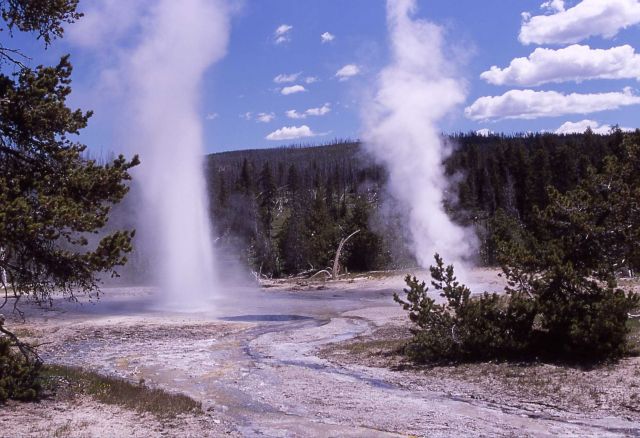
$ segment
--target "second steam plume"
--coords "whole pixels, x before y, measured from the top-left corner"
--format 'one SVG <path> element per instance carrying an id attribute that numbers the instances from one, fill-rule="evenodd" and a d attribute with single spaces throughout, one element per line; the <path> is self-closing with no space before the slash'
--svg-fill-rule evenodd
<path id="1" fill-rule="evenodd" d="M 375 94 L 366 107 L 363 138 L 366 149 L 389 171 L 388 190 L 406 213 L 413 251 L 419 264 L 426 267 L 432 262 L 434 253 L 439 252 L 447 262 L 462 263 L 474 252 L 475 240 L 467 230 L 453 223 L 446 213 L 443 203 L 448 184 L 442 164 L 448 153 L 437 123 L 465 100 L 464 84 L 455 77 L 453 70 L 443 51 L 443 33 L 441 28 L 429 22 L 412 18 L 416 11 L 416 0 L 388 0 L 386 10 L 392 57 L 390 64 L 381 71 L 377 79 Z"/>

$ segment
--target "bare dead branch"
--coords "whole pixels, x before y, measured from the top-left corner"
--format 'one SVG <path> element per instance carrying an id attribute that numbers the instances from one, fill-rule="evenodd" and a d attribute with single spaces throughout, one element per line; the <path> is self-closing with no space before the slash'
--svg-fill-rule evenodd
<path id="1" fill-rule="evenodd" d="M 315 277 L 320 274 L 323 274 L 323 272 L 326 276 L 326 278 L 332 278 L 332 274 L 330 273 L 328 269 L 326 270 L 322 270 L 315 273 L 308 278 L 311 279 Z"/>
<path id="2" fill-rule="evenodd" d="M 341 240 L 336 253 L 333 264 L 332 279 L 335 280 L 338 278 L 339 270 L 339 262 L 341 253 L 344 246 L 348 240 L 361 231 L 358 229 L 345 238 Z"/>

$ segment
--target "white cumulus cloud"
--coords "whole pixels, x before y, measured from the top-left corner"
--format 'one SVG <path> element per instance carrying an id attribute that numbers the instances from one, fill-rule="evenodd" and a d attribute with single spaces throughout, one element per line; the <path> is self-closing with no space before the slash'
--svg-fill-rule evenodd
<path id="1" fill-rule="evenodd" d="M 319 78 L 314 76 L 310 76 L 305 78 L 305 83 L 310 84 L 314 83 L 319 81 Z"/>
<path id="2" fill-rule="evenodd" d="M 561 12 L 565 10 L 564 0 L 550 0 L 543 3 L 542 2 L 541 8 L 544 9 L 554 12 Z"/>
<path id="3" fill-rule="evenodd" d="M 323 43 L 327 43 L 332 41 L 335 39 L 335 35 L 334 35 L 329 32 L 325 32 L 321 34 L 321 42 Z"/>
<path id="4" fill-rule="evenodd" d="M 613 37 L 622 29 L 640 23 L 640 2 L 636 0 L 582 0 L 574 6 L 568 9 L 564 9 L 564 3 L 561 9 L 556 8 L 553 14 L 532 16 L 527 13 L 523 13 L 523 21 L 519 36 L 520 42 L 524 44 L 566 44 L 575 43 L 592 36 L 601 36 L 607 38 Z M 546 2 L 543 6 L 549 3 L 550 7 L 554 2 Z"/>
<path id="5" fill-rule="evenodd" d="M 636 53 L 634 48 L 629 45 L 625 45 L 608 49 L 592 49 L 587 45 L 576 45 L 556 50 L 544 48 L 537 48 L 527 57 L 513 59 L 508 67 L 501 69 L 495 65 L 480 75 L 483 80 L 495 85 L 508 85 L 535 86 L 551 82 L 580 81 L 592 79 L 625 79 L 634 78 L 640 81 L 640 54 Z"/>
<path id="6" fill-rule="evenodd" d="M 300 113 L 295 110 L 289 110 L 284 113 L 291 119 L 304 119 L 310 116 L 323 116 L 327 114 L 331 111 L 331 105 L 328 103 L 326 103 L 320 107 L 310 108 L 305 111 Z"/>
<path id="7" fill-rule="evenodd" d="M 258 122 L 267 123 L 271 122 L 275 117 L 275 115 L 273 112 L 269 113 L 266 113 L 262 112 L 257 114 L 256 119 Z"/>
<path id="8" fill-rule="evenodd" d="M 318 135 L 311 130 L 307 125 L 298 126 L 283 127 L 272 132 L 265 137 L 268 140 L 276 141 L 283 140 L 289 140 L 312 137 Z"/>
<path id="9" fill-rule="evenodd" d="M 353 64 L 347 64 L 337 71 L 335 75 L 340 81 L 344 81 L 350 78 L 359 74 L 360 73 L 360 69 L 357 65 Z"/>
<path id="10" fill-rule="evenodd" d="M 284 112 L 288 118 L 295 119 L 302 119 L 307 117 L 302 113 L 297 112 L 297 110 L 288 110 Z"/>
<path id="11" fill-rule="evenodd" d="M 571 122 L 569 121 L 564 123 L 557 129 L 555 131 L 556 134 L 565 134 L 584 133 L 589 127 L 593 133 L 597 134 L 604 135 L 609 133 L 613 127 L 610 125 L 604 124 L 600 125 L 597 121 L 585 119 L 577 122 Z M 621 127 L 620 129 L 623 131 L 632 131 L 632 128 L 627 128 Z"/>
<path id="12" fill-rule="evenodd" d="M 299 73 L 287 74 L 279 74 L 272 80 L 276 83 L 288 83 L 296 81 L 299 76 L 300 76 L 301 72 L 297 72 Z"/>
<path id="13" fill-rule="evenodd" d="M 218 118 L 219 114 L 214 112 L 215 113 L 210 113 L 206 114 L 205 119 L 210 121 L 215 119 Z"/>
<path id="14" fill-rule="evenodd" d="M 330 104 L 326 102 L 323 106 L 315 108 L 311 108 L 306 110 L 305 113 L 306 114 L 310 116 L 322 116 L 327 114 L 331 111 Z"/>
<path id="15" fill-rule="evenodd" d="M 640 96 L 633 94 L 630 88 L 626 88 L 621 92 L 616 92 L 585 94 L 574 93 L 565 94 L 554 91 L 511 90 L 500 96 L 489 96 L 481 97 L 465 109 L 465 114 L 469 119 L 476 120 L 505 119 L 533 119 L 543 117 L 559 116 L 571 114 L 586 114 L 600 111 L 616 109 L 625 106 L 640 104 Z"/>
<path id="16" fill-rule="evenodd" d="M 281 94 L 286 95 L 288 95 L 306 91 L 306 89 L 301 85 L 294 85 L 292 86 L 288 86 L 281 89 Z"/>
<path id="17" fill-rule="evenodd" d="M 253 115 L 252 112 L 246 112 L 242 114 L 240 114 L 240 118 L 241 118 L 248 121 L 252 119 Z"/>
<path id="18" fill-rule="evenodd" d="M 293 26 L 285 24 L 282 24 L 275 30 L 274 34 L 274 38 L 275 44 L 281 44 L 287 42 L 291 40 L 291 31 L 293 28 Z"/>

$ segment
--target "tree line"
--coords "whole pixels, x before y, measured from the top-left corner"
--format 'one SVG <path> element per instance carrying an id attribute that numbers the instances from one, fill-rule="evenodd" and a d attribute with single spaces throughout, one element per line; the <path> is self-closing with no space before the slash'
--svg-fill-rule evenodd
<path id="1" fill-rule="evenodd" d="M 387 176 L 386 171 L 367 156 L 357 141 L 337 140 L 328 145 L 309 147 L 296 146 L 271 149 L 236 151 L 209 155 L 206 162 L 211 212 L 216 232 L 216 246 L 230 249 L 220 253 L 237 254 L 257 273 L 267 276 L 286 276 L 325 268 L 330 265 L 340 240 L 356 230 L 361 230 L 347 244 L 341 260 L 342 267 L 352 272 L 414 266 L 415 262 L 407 249 L 400 216 L 391 209 L 382 207 L 390 200 L 384 189 Z M 564 193 L 573 189 L 588 175 L 590 169 L 601 170 L 606 156 L 621 154 L 624 132 L 614 128 L 609 135 L 597 135 L 590 131 L 583 134 L 559 135 L 548 133 L 482 136 L 473 133 L 453 135 L 444 140 L 454 145 L 454 150 L 444 163 L 450 184 L 446 199 L 446 210 L 457 223 L 475 228 L 481 242 L 477 254 L 470 255 L 481 265 L 498 264 L 495 235 L 499 222 L 509 217 L 526 226 L 532 225 L 534 209 L 544 209 L 549 203 L 548 186 Z"/>

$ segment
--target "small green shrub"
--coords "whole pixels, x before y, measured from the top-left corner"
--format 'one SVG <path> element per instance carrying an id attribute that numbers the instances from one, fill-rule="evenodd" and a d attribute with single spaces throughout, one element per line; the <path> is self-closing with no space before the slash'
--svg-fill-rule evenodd
<path id="1" fill-rule="evenodd" d="M 494 293 L 490 294 L 486 292 L 476 299 L 472 299 L 459 313 L 460 325 L 462 334 L 461 357 L 467 359 L 483 360 L 487 359 L 518 358 L 528 355 L 534 339 L 531 335 L 535 314 L 535 302 L 518 294 L 511 296 L 501 296 Z"/>
<path id="2" fill-rule="evenodd" d="M 29 362 L 21 355 L 12 350 L 10 341 L 4 337 L 0 337 L 0 403 L 4 403 L 8 399 L 12 399 L 24 401 L 28 401 L 37 399 L 41 391 L 40 378 L 39 380 L 40 362 Z"/>
<path id="3" fill-rule="evenodd" d="M 503 295 L 485 293 L 472 299 L 469 289 L 457 281 L 452 265 L 445 267 L 442 258 L 435 254 L 436 265 L 431 267 L 432 286 L 446 301 L 440 305 L 428 295 L 426 284 L 410 276 L 406 277 L 405 299 L 394 293 L 394 299 L 406 309 L 414 325 L 412 329 L 413 337 L 404 350 L 416 362 L 463 361 L 539 358 L 589 363 L 618 358 L 629 352 L 627 338 L 629 333 L 628 314 L 639 305 L 638 295 L 621 290 L 613 283 L 605 287 L 599 282 L 569 275 L 570 270 L 554 269 L 543 275 L 534 276 L 518 275 L 519 269 L 506 270 L 510 286 L 520 282 L 518 287 L 507 287 L 507 294 Z"/>
<path id="4" fill-rule="evenodd" d="M 638 304 L 637 295 L 627 293 L 622 289 L 611 287 L 605 288 L 595 285 L 587 290 L 583 288 L 567 293 L 552 283 L 545 285 L 546 289 L 540 290 L 537 297 L 540 319 L 541 338 L 546 342 L 540 347 L 545 350 L 541 353 L 549 356 L 581 361 L 596 361 L 619 358 L 629 351 L 627 337 L 629 333 L 628 315 Z"/>
<path id="5" fill-rule="evenodd" d="M 394 294 L 394 300 L 402 305 L 405 310 L 409 311 L 409 318 L 415 326 L 411 330 L 414 337 L 407 347 L 406 352 L 413 359 L 420 362 L 424 362 L 434 358 L 447 358 L 455 356 L 455 344 L 452 333 L 454 323 L 452 315 L 448 312 L 446 306 L 437 303 L 427 295 L 428 289 L 425 282 L 420 282 L 414 277 L 407 275 L 405 279 L 408 289 L 404 289 L 406 296 L 406 301 L 400 298 L 398 294 Z"/>
<path id="6" fill-rule="evenodd" d="M 447 302 L 438 305 L 435 300 L 429 297 L 427 285 L 410 276 L 405 277 L 408 288 L 404 290 L 406 298 L 402 298 L 396 293 L 393 298 L 409 312 L 409 317 L 415 326 L 412 330 L 413 338 L 406 348 L 406 353 L 414 360 L 420 362 L 434 362 L 446 360 L 481 360 L 495 358 L 510 358 L 526 354 L 530 349 L 532 328 L 536 312 L 534 302 L 518 293 L 507 296 L 485 293 L 481 296 L 472 298 L 470 291 L 465 285 L 457 282 L 452 264 L 445 268 L 442 258 L 437 253 L 435 257 L 436 265 L 430 268 L 433 286 Z"/>

